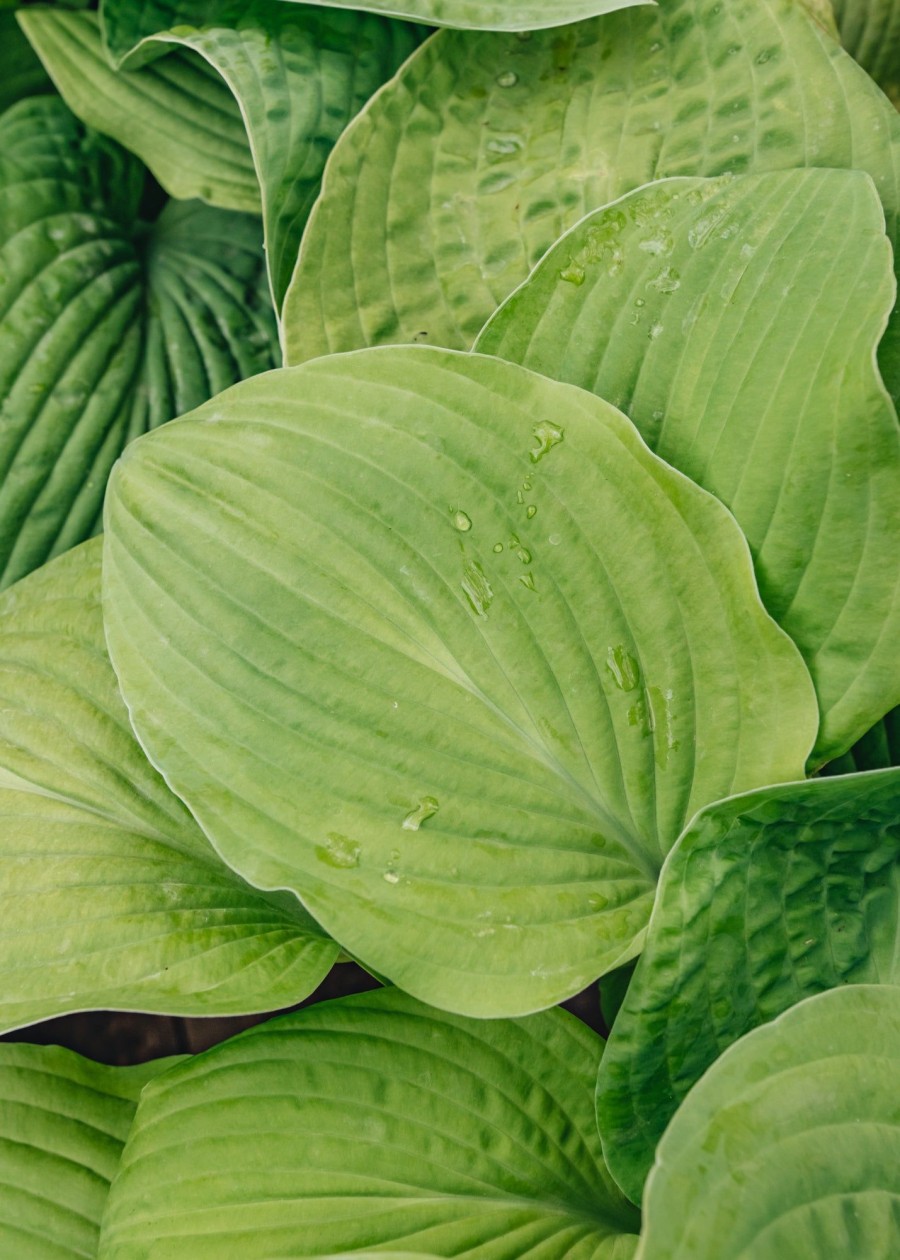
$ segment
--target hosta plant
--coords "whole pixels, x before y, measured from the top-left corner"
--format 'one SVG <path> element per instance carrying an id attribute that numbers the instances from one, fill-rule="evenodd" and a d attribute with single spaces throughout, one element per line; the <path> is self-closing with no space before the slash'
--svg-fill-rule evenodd
<path id="1" fill-rule="evenodd" d="M 370 0 L 101 0 L 101 4 L 0 5 L 0 761 L 0 1030 L 16 1038 L 0 1046 L 0 1252 L 23 1260 L 473 1256 L 486 1260 L 888 1260 L 900 1251 L 898 1129 L 900 854 L 900 575 L 900 334 L 895 263 L 900 209 L 900 7 L 888 0 L 660 0 Z M 369 970 L 378 990 L 278 1015 L 202 1054 L 116 1068 L 28 1042 L 28 1026 L 68 1012 L 110 1009 L 190 1017 L 270 1014 L 298 1004 L 347 959 Z M 608 1040 L 557 1007 L 599 981 Z"/>

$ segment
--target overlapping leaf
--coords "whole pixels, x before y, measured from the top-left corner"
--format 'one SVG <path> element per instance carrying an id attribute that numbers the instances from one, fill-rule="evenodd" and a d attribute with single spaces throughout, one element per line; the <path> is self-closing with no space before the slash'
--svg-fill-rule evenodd
<path id="1" fill-rule="evenodd" d="M 842 44 L 884 90 L 896 105 L 900 105 L 900 3 L 896 0 L 832 0 Z"/>
<path id="2" fill-rule="evenodd" d="M 227 861 L 258 887 L 290 887 L 352 955 L 423 999 L 470 1014 L 517 1014 L 561 1000 L 636 952 L 661 859 L 697 808 L 730 792 L 799 776 L 816 726 L 814 692 L 796 649 L 762 610 L 744 540 L 722 505 L 650 454 L 626 418 L 593 396 L 497 360 L 416 347 L 344 355 L 250 381 L 143 443 L 119 465 L 108 506 L 104 568 L 107 632 L 115 667 L 142 742 Z"/>
<path id="3" fill-rule="evenodd" d="M 847 753 L 831 762 L 822 771 L 828 775 L 886 768 L 900 765 L 900 708 L 894 708 L 869 730 Z"/>
<path id="4" fill-rule="evenodd" d="M 178 1060 L 170 1059 L 128 1068 L 110 1068 L 56 1047 L 0 1044 L 0 1254 L 12 1260 L 92 1260 L 97 1254 L 101 1222 L 110 1183 L 116 1171 L 143 1085 Z"/>
<path id="5" fill-rule="evenodd" d="M 310 3 L 339 8 L 359 9 L 444 27 L 524 32 L 563 25 L 637 4 L 652 3 L 654 0 L 556 0 L 550 4 L 537 0 L 361 0 L 309 0 Z"/>
<path id="6" fill-rule="evenodd" d="M 12 587 L 0 600 L 0 977 L 0 1028 L 11 1028 L 66 1011 L 110 1007 L 197 1015 L 238 1013 L 287 1005 L 307 995 L 327 972 L 338 951 L 293 898 L 268 896 L 249 887 L 218 860 L 190 815 L 149 764 L 135 741 L 105 649 L 99 601 L 99 543 L 96 539 Z"/>
<path id="7" fill-rule="evenodd" d="M 144 171 L 126 152 L 78 123 L 58 98 L 37 97 L 17 103 L 0 120 L 0 583 L 7 584 L 96 531 L 109 468 L 129 440 L 271 364 L 275 329 L 266 292 L 259 220 L 190 203 L 168 205 L 153 225 L 138 218 Z"/>
<path id="8" fill-rule="evenodd" d="M 631 10 L 529 38 L 442 31 L 429 41 L 347 130 L 329 163 L 321 199 L 310 220 L 284 316 L 288 361 L 294 363 L 331 351 L 406 340 L 468 348 L 487 318 L 559 236 L 587 212 L 654 178 L 811 166 L 854 167 L 872 174 L 887 212 L 892 240 L 900 207 L 900 119 L 865 73 L 796 5 L 774 0 L 675 0 L 656 9 Z M 900 390 L 899 323 L 881 354 L 890 389 Z"/>
<path id="9" fill-rule="evenodd" d="M 218 1260 L 226 1252 L 252 1260 L 275 1256 L 322 1257 L 338 1252 L 397 1250 L 449 1258 L 469 1251 L 483 1260 L 624 1260 L 633 1255 L 638 1216 L 616 1189 L 602 1161 L 590 1097 L 602 1042 L 571 1017 L 557 1010 L 517 1021 L 471 1021 L 429 1010 L 394 990 L 314 1006 L 271 1022 L 175 1069 L 146 1089 L 110 1200 L 100 1250 L 101 1260 L 135 1260 L 163 1253 L 171 1260 Z"/>
<path id="10" fill-rule="evenodd" d="M 896 1085 L 900 1061 L 900 991 L 893 987 L 861 984 L 807 998 L 771 1024 L 754 1031 L 726 1052 L 688 1096 L 661 1141 L 644 1199 L 644 1230 L 635 1260 L 822 1260 L 823 1256 L 891 1260 L 900 1251 L 900 1223 L 895 1206 L 900 1192 L 900 1113 Z"/>
<path id="11" fill-rule="evenodd" d="M 747 176 L 725 181 L 673 180 L 650 185 L 589 216 L 551 249 L 530 277 L 496 313 L 476 343 L 477 348 L 593 391 L 628 413 L 652 448 L 731 507 L 750 544 L 764 603 L 802 650 L 817 688 L 823 720 L 813 759 L 817 765 L 842 753 L 900 698 L 900 580 L 894 560 L 900 550 L 900 434 L 896 413 L 875 366 L 875 353 L 895 296 L 893 261 L 877 194 L 870 180 L 858 172 L 807 170 Z"/>
<path id="12" fill-rule="evenodd" d="M 689 827 L 665 866 L 644 951 L 616 1020 L 598 1080 L 598 1113 L 609 1167 L 631 1198 L 638 1202 L 658 1139 L 682 1099 L 723 1050 L 758 1024 L 771 1019 L 802 998 L 848 982 L 900 983 L 897 936 L 900 925 L 900 843 L 896 823 L 900 806 L 900 771 L 888 771 L 765 789 L 710 807 Z"/>
<path id="13" fill-rule="evenodd" d="M 194 5 L 179 2 L 144 7 L 106 5 L 105 14 L 115 48 L 122 55 L 145 34 L 148 41 L 135 50 L 140 58 L 150 49 L 175 46 L 175 52 L 137 70 L 112 69 L 105 58 L 95 15 L 48 11 L 29 13 L 21 21 L 69 104 L 79 116 L 137 152 L 170 192 L 238 209 L 262 206 L 273 295 L 279 306 L 295 263 L 300 235 L 318 188 L 326 158 L 344 127 L 419 42 L 417 29 L 382 17 L 260 0 Z"/>

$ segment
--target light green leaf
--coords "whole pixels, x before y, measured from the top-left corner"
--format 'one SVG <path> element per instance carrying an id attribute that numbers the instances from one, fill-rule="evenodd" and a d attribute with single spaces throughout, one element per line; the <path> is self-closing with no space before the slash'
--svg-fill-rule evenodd
<path id="1" fill-rule="evenodd" d="M 660 1136 L 683 1098 L 723 1050 L 752 1028 L 775 1017 L 804 997 L 847 983 L 900 983 L 900 840 L 896 824 L 900 806 L 900 771 L 892 770 L 765 789 L 711 806 L 693 822 L 665 864 L 645 946 L 609 1040 L 598 1080 L 598 1116 L 609 1168 L 628 1195 L 637 1203 Z"/>
<path id="2" fill-rule="evenodd" d="M 140 740 L 228 862 L 259 887 L 290 887 L 352 956 L 422 999 L 469 1015 L 518 1014 L 559 1001 L 637 952 L 662 858 L 697 808 L 733 791 L 800 776 L 816 723 L 814 692 L 795 647 L 762 611 L 744 538 L 722 505 L 648 452 L 626 417 L 587 393 L 492 359 L 418 347 L 362 352 L 268 375 L 228 393 L 137 447 L 120 464 L 106 505 L 105 614 L 111 653 Z"/>
<path id="3" fill-rule="evenodd" d="M 0 11 L 0 114 L 22 97 L 53 91 L 52 83 L 18 27 L 15 14 L 11 11 Z"/>
<path id="4" fill-rule="evenodd" d="M 104 12 L 118 51 L 125 54 L 129 32 L 136 43 L 146 31 L 149 37 L 135 50 L 139 61 L 152 49 L 175 47 L 175 53 L 136 70 L 110 68 L 102 47 L 96 15 L 47 10 L 26 15 L 22 23 L 71 107 L 86 121 L 138 153 L 170 192 L 244 210 L 262 206 L 273 296 L 279 307 L 295 264 L 301 232 L 318 191 L 326 157 L 348 122 L 418 44 L 417 29 L 379 17 L 255 0 L 194 6 L 177 1 L 136 12 L 130 0 L 126 6 L 106 4 Z M 216 123 L 225 110 L 231 123 L 220 142 Z M 149 36 L 147 21 L 165 23 Z M 234 190 L 235 164 L 239 165 L 239 190 Z"/>
<path id="5" fill-rule="evenodd" d="M 729 1049 L 688 1096 L 662 1140 L 644 1198 L 645 1227 L 635 1260 L 821 1260 L 825 1257 L 893 1260 L 900 1250 L 900 1224 L 895 1206 L 900 1190 L 900 1108 L 896 1086 L 900 1056 L 900 991 L 891 986 L 852 986 L 811 997 Z"/>
<path id="6" fill-rule="evenodd" d="M 672 180 L 650 185 L 587 217 L 550 250 L 531 276 L 490 320 L 475 347 L 593 391 L 628 413 L 652 449 L 726 503 L 749 540 L 764 603 L 804 654 L 818 692 L 822 723 L 812 761 L 817 765 L 846 751 L 900 696 L 900 576 L 894 559 L 900 551 L 900 427 L 875 363 L 877 346 L 895 299 L 893 260 L 878 196 L 868 177 L 856 171 L 805 170 L 745 176 L 730 180 Z"/>
<path id="7" fill-rule="evenodd" d="M 147 1010 L 185 1015 L 235 1014 L 288 1005 L 305 997 L 325 975 L 339 952 L 293 898 L 266 895 L 248 886 L 219 861 L 189 813 L 146 760 L 134 738 L 105 648 L 99 599 L 100 539 L 73 551 L 11 588 L 0 599 L 0 921 L 0 1028 L 7 1029 L 67 1011 L 100 1008 Z"/>
<path id="8" fill-rule="evenodd" d="M 142 223 L 137 216 L 145 173 L 130 155 L 78 123 L 58 98 L 38 97 L 15 104 L 0 120 L 0 584 L 7 585 L 96 531 L 108 470 L 129 439 L 195 406 L 231 383 L 271 365 L 275 329 L 267 294 L 258 220 L 190 203 L 167 205 L 155 224 Z"/>
<path id="9" fill-rule="evenodd" d="M 565 1012 L 553 1011 L 518 1021 L 471 1021 L 430 1010 L 394 990 L 317 1005 L 252 1030 L 179 1068 L 146 1089 L 110 1200 L 100 1248 L 101 1260 L 137 1260 L 163 1254 L 170 1260 L 219 1260 L 225 1253 L 250 1260 L 289 1255 L 295 1260 L 344 1251 L 394 1250 L 451 1258 L 467 1252 L 485 1260 L 623 1260 L 632 1255 L 639 1216 L 616 1189 L 603 1163 L 592 1108 L 593 1079 L 602 1048 L 601 1040 Z"/>
<path id="10" fill-rule="evenodd" d="M 900 106 L 900 3 L 896 0 L 832 0 L 842 44 L 848 51 L 879 84 L 895 104 Z"/>
<path id="11" fill-rule="evenodd" d="M 57 1047 L 0 1044 L 0 1254 L 12 1260 L 95 1260 L 99 1241 L 100 1225 L 111 1180 L 116 1172 L 143 1085 L 179 1060 L 169 1058 L 129 1068 L 109 1068 Z"/>
<path id="12" fill-rule="evenodd" d="M 900 118 L 864 72 L 794 3 L 775 0 L 674 0 L 655 9 L 630 10 L 528 38 L 441 31 L 425 44 L 345 132 L 328 165 L 321 198 L 309 221 L 284 314 L 287 362 L 294 363 L 332 351 L 414 340 L 468 349 L 485 321 L 558 237 L 586 213 L 644 183 L 666 176 L 702 176 L 797 167 L 856 167 L 873 175 L 895 239 L 900 202 Z M 882 356 L 888 386 L 900 393 L 900 319 Z"/>
<path id="13" fill-rule="evenodd" d="M 638 4 L 654 3 L 656 0 L 556 0 L 549 4 L 544 0 L 358 0 L 306 0 L 311 4 L 338 8 L 357 9 L 428 24 L 432 26 L 499 31 L 528 31 L 560 26 Z"/>
<path id="14" fill-rule="evenodd" d="M 886 768 L 900 765 L 900 708 L 895 708 L 877 723 L 845 754 L 824 766 L 823 773 L 828 775 Z"/>

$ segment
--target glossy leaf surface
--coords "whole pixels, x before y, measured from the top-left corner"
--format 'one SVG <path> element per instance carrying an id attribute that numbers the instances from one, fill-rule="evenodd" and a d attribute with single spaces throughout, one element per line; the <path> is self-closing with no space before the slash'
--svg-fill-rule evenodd
<path id="1" fill-rule="evenodd" d="M 900 698 L 900 582 L 895 559 L 900 550 L 900 427 L 875 363 L 876 350 L 895 299 L 893 260 L 878 196 L 870 179 L 854 171 L 802 170 L 719 180 L 669 180 L 650 185 L 587 217 L 550 250 L 529 278 L 494 315 L 476 343 L 477 348 L 591 390 L 627 412 L 653 450 L 721 499 L 733 511 L 751 546 L 765 606 L 803 651 L 818 691 L 822 723 L 812 761 L 817 765 L 842 753 Z"/>
<path id="2" fill-rule="evenodd" d="M 146 1091 L 109 1205 L 100 1252 L 101 1260 L 143 1260 L 157 1254 L 172 1260 L 214 1260 L 229 1252 L 254 1260 L 289 1255 L 297 1259 L 373 1249 L 452 1257 L 469 1250 L 483 1260 L 624 1260 L 633 1255 L 638 1216 L 612 1184 L 602 1161 L 590 1095 L 602 1042 L 569 1015 L 556 1010 L 518 1021 L 471 1021 L 427 1009 L 396 991 L 386 991 L 318 1005 L 271 1022 L 177 1068 Z"/>
<path id="3" fill-rule="evenodd" d="M 107 503 L 104 612 L 112 657 L 140 739 L 226 860 L 259 887 L 291 887 L 351 955 L 425 1000 L 470 1014 L 516 1014 L 561 1000 L 636 952 L 661 860 L 697 808 L 734 790 L 799 776 L 817 723 L 812 685 L 795 648 L 761 609 L 744 540 L 722 505 L 650 454 L 624 416 L 591 395 L 493 359 L 418 347 L 363 352 L 275 373 L 228 393 L 139 447 L 120 464 Z"/>
<path id="4" fill-rule="evenodd" d="M 113 1008 L 199 1015 L 242 1013 L 290 1004 L 306 996 L 327 973 L 338 952 L 293 898 L 267 896 L 248 886 L 219 861 L 191 816 L 147 761 L 134 739 L 106 652 L 100 610 L 99 539 L 71 552 L 13 587 L 0 598 L 0 918 L 0 1028 L 7 1029 L 72 1010 Z"/>

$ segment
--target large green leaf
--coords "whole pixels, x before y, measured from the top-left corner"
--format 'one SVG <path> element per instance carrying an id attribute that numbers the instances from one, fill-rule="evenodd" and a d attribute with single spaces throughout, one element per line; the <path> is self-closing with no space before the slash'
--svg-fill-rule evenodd
<path id="1" fill-rule="evenodd" d="M 148 49 L 175 47 L 175 53 L 136 70 L 112 70 L 105 56 L 95 15 L 46 10 L 22 17 L 23 25 L 71 107 L 83 119 L 139 154 L 167 189 L 177 196 L 197 196 L 214 203 L 246 210 L 261 201 L 273 295 L 279 306 L 295 263 L 301 233 L 318 190 L 326 157 L 347 123 L 420 41 L 416 28 L 380 17 L 258 0 L 193 4 L 178 1 L 154 4 L 150 14 L 128 2 L 104 6 L 119 52 L 137 42 L 136 55 L 146 57 Z M 214 124 L 223 111 L 222 96 L 228 98 L 229 126 L 221 140 Z M 240 192 L 232 191 L 235 161 L 240 164 Z M 164 24 L 150 35 L 147 18 Z"/>
<path id="2" fill-rule="evenodd" d="M 439 31 L 347 130 L 329 162 L 320 200 L 310 219 L 284 314 L 288 363 L 366 345 L 415 340 L 467 349 L 491 313 L 558 237 L 589 210 L 657 177 L 805 167 L 858 167 L 872 174 L 887 211 L 893 240 L 900 208 L 900 117 L 850 57 L 791 0 L 672 0 L 656 9 L 630 10 L 522 40 L 518 37 Z M 892 340 L 883 355 L 890 387 L 900 392 L 900 341 Z"/>
<path id="3" fill-rule="evenodd" d="M 12 1260 L 95 1260 L 99 1241 L 100 1225 L 111 1180 L 116 1172 L 143 1085 L 178 1060 L 168 1059 L 129 1068 L 109 1068 L 57 1047 L 0 1044 L 0 1254 Z"/>
<path id="4" fill-rule="evenodd" d="M 851 1260 L 893 1260 L 900 1251 L 900 1218 L 895 1207 L 900 1193 L 900 1104 L 896 1087 L 900 1061 L 900 990 L 865 984 L 810 997 L 770 1024 L 753 1032 L 727 1051 L 689 1095 L 661 1141 L 644 1199 L 644 1230 L 635 1260 Z"/>
<path id="5" fill-rule="evenodd" d="M 0 598 L 0 1018 L 3 1030 L 67 1011 L 96 1008 L 137 1009 L 188 1015 L 243 1013 L 288 1005 L 306 996 L 326 974 L 338 951 L 292 897 L 266 895 L 248 886 L 218 860 L 191 816 L 146 760 L 134 738 L 105 648 L 99 600 L 100 539 L 73 551 L 13 587 Z"/>
<path id="6" fill-rule="evenodd" d="M 19 28 L 13 11 L 0 11 L 0 113 L 21 98 L 54 90 L 53 85 Z"/>
<path id="7" fill-rule="evenodd" d="M 696 809 L 730 792 L 799 776 L 816 726 L 814 692 L 795 647 L 762 611 L 744 538 L 722 505 L 652 455 L 624 416 L 589 394 L 493 359 L 417 347 L 369 351 L 316 362 L 248 382 L 134 448 L 119 465 L 109 495 L 104 570 L 107 631 L 112 656 L 139 738 L 227 861 L 258 887 L 292 887 L 349 953 L 426 1001 L 474 1015 L 519 1014 L 561 1000 L 637 951 L 661 860 Z"/>
<path id="8" fill-rule="evenodd" d="M 896 0 L 832 0 L 842 44 L 886 92 L 896 105 L 900 106 L 900 3 Z"/>
<path id="9" fill-rule="evenodd" d="M 549 4 L 544 0 L 306 0 L 307 3 L 339 8 L 358 9 L 442 27 L 525 32 L 564 25 L 605 13 L 639 4 L 654 3 L 656 0 L 554 0 Z"/>
<path id="10" fill-rule="evenodd" d="M 482 1260 L 625 1260 L 633 1254 L 638 1216 L 615 1187 L 603 1163 L 591 1102 L 594 1079 L 602 1041 L 565 1012 L 553 1011 L 518 1021 L 471 1021 L 430 1010 L 394 990 L 314 1006 L 271 1022 L 173 1070 L 145 1091 L 105 1218 L 100 1253 L 103 1260 L 134 1260 L 164 1255 L 170 1260 L 217 1260 L 225 1254 L 252 1260 L 290 1255 L 294 1259 L 382 1249 L 450 1257 L 470 1253 Z"/>
<path id="11" fill-rule="evenodd" d="M 895 559 L 900 550 L 900 427 L 875 365 L 875 352 L 895 298 L 893 260 L 876 191 L 868 177 L 856 171 L 801 170 L 718 180 L 669 180 L 648 186 L 587 217 L 550 250 L 529 278 L 493 316 L 475 347 L 591 390 L 627 412 L 653 450 L 720 498 L 734 513 L 751 546 L 764 604 L 802 650 L 817 688 L 823 721 L 813 758 L 817 765 L 842 753 L 891 705 L 900 703 L 900 580 Z"/>
<path id="12" fill-rule="evenodd" d="M 715 805 L 700 814 L 672 852 L 664 868 L 644 950 L 611 1034 L 598 1081 L 598 1113 L 609 1167 L 629 1196 L 637 1203 L 661 1133 L 685 1095 L 724 1049 L 753 1027 L 775 1017 L 802 998 L 847 982 L 900 982 L 900 839 L 896 826 L 900 805 L 900 771 L 892 770 L 765 789 Z"/>
<path id="13" fill-rule="evenodd" d="M 197 54 L 182 48 L 138 72 L 115 72 L 103 53 L 96 13 L 35 9 L 20 12 L 19 22 L 71 109 L 90 126 L 114 138 L 142 158 L 169 194 L 182 199 L 198 198 L 225 209 L 257 213 L 262 209 L 259 185 L 240 107 L 219 73 Z"/>
<path id="14" fill-rule="evenodd" d="M 153 225 L 137 219 L 145 172 L 127 153 L 77 122 L 58 98 L 37 97 L 17 103 L 0 118 L 0 584 L 6 585 L 96 531 L 108 470 L 129 439 L 196 405 L 228 385 L 271 364 L 275 329 L 267 293 L 258 219 L 211 209 L 196 203 L 169 204 Z"/>

